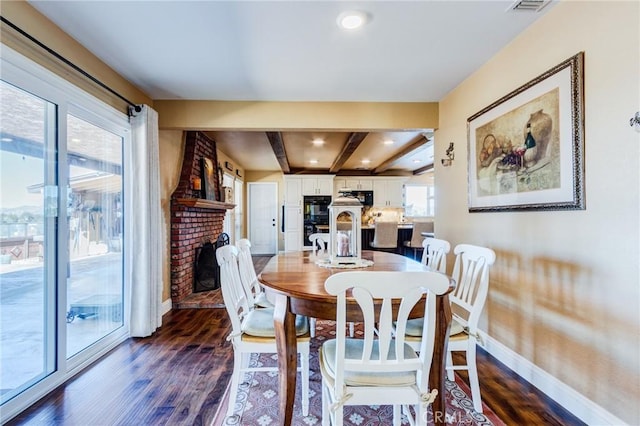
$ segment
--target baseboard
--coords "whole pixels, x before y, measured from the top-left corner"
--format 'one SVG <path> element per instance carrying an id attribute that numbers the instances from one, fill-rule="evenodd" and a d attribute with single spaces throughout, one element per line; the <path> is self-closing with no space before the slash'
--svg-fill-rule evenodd
<path id="1" fill-rule="evenodd" d="M 627 424 L 597 404 L 523 357 L 486 334 L 481 332 L 484 343 L 483 348 L 489 353 L 521 377 L 526 380 L 574 415 L 587 424 L 594 425 L 622 425 Z"/>
<path id="2" fill-rule="evenodd" d="M 162 311 L 162 315 L 164 315 L 169 312 L 172 308 L 172 299 L 170 298 L 162 302 L 162 307 L 161 305 Z"/>

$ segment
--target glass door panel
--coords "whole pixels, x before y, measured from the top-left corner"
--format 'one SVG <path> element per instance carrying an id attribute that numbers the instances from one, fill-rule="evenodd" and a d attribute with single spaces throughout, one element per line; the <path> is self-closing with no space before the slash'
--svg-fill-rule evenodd
<path id="1" fill-rule="evenodd" d="M 57 195 L 55 163 L 56 106 L 44 100 L 2 81 L 0 85 L 0 401 L 4 403 L 53 372 L 56 366 L 55 312 L 56 236 Z"/>
<path id="2" fill-rule="evenodd" d="M 69 258 L 67 286 L 67 358 L 71 357 L 123 325 L 123 224 L 122 181 L 123 163 L 122 159 L 123 143 L 122 137 L 96 126 L 73 115 L 67 115 L 67 163 L 69 179 L 67 193 L 67 208 L 69 236 L 68 244 Z"/>

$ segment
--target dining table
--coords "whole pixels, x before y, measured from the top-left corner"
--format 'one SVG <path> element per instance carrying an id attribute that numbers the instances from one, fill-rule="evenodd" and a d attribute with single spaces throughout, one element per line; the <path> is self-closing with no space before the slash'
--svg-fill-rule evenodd
<path id="1" fill-rule="evenodd" d="M 293 409 L 295 396 L 297 369 L 297 345 L 295 329 L 295 315 L 302 315 L 312 318 L 331 320 L 336 320 L 336 297 L 327 293 L 324 287 L 325 280 L 332 274 L 351 270 L 341 266 L 329 267 L 316 263 L 317 258 L 309 250 L 300 252 L 287 252 L 273 256 L 265 266 L 258 277 L 265 290 L 267 296 L 274 304 L 274 322 L 280 380 L 279 385 L 279 414 L 280 424 L 288 426 L 292 424 Z M 429 383 L 430 389 L 438 389 L 438 395 L 432 406 L 434 422 L 439 425 L 445 425 L 445 369 L 448 338 L 451 319 L 451 310 L 447 294 L 436 296 L 436 330 L 434 354 L 430 371 Z M 388 252 L 362 250 L 361 258 L 374 262 L 365 270 L 380 271 L 414 271 L 429 270 L 427 266 L 407 257 Z M 347 321 L 358 322 L 362 321 L 361 313 L 355 300 L 347 300 Z M 422 316 L 424 312 L 414 308 L 414 317 Z M 450 291 L 455 287 L 452 280 Z"/>

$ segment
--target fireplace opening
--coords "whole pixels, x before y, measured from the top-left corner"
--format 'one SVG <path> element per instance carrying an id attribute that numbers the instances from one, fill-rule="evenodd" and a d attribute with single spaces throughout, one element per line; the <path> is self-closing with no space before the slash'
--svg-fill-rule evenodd
<path id="1" fill-rule="evenodd" d="M 229 244 L 229 236 L 225 233 L 221 233 L 217 238 L 215 243 L 209 242 L 205 243 L 200 247 L 196 249 L 196 253 L 194 267 L 194 278 L 193 291 L 194 293 L 220 289 L 220 273 L 219 266 L 217 262 L 216 253 L 217 248 L 224 246 Z"/>

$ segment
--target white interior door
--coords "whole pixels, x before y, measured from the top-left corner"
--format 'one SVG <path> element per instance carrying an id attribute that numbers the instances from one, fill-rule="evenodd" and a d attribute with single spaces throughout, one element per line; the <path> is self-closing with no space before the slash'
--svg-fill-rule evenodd
<path id="1" fill-rule="evenodd" d="M 271 182 L 265 183 L 248 183 L 249 227 L 249 238 L 252 244 L 252 254 L 269 254 L 274 255 L 277 251 L 277 219 L 278 215 L 277 200 L 277 183 Z"/>

